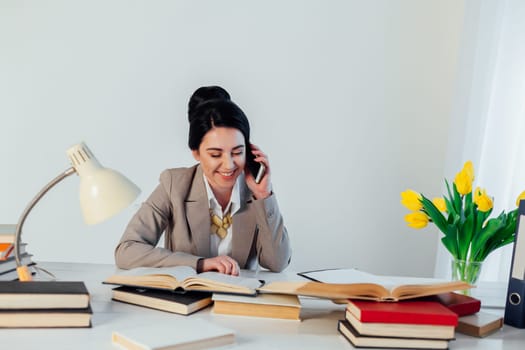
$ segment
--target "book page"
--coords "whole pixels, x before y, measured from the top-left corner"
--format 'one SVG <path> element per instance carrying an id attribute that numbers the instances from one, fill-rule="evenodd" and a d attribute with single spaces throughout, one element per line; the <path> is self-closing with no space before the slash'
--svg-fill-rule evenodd
<path id="1" fill-rule="evenodd" d="M 259 280 L 255 278 L 250 278 L 235 276 L 224 274 L 217 272 L 205 272 L 199 274 L 193 278 L 189 278 L 185 281 L 184 286 L 194 286 L 200 284 L 207 286 L 214 286 L 223 287 L 228 289 L 232 286 L 242 287 L 251 290 L 255 291 L 256 288 L 260 287 L 263 283 Z"/>
<path id="2" fill-rule="evenodd" d="M 348 284 L 359 283 L 370 283 L 382 285 L 389 290 L 397 286 L 411 284 L 424 285 L 442 283 L 447 281 L 442 279 L 413 277 L 397 276 L 390 276 L 376 275 L 353 268 L 342 268 L 340 269 L 330 269 L 306 272 L 299 273 L 299 275 L 324 283 Z"/>
<path id="3" fill-rule="evenodd" d="M 186 266 L 176 266 L 174 267 L 164 267 L 160 268 L 144 267 L 135 268 L 128 270 L 122 270 L 107 278 L 104 283 L 157 288 L 174 290 L 180 286 L 180 282 L 195 274 L 195 270 L 193 268 Z"/>
<path id="4" fill-rule="evenodd" d="M 352 298 L 375 300 L 380 300 L 389 296 L 389 291 L 380 285 L 371 283 L 353 283 L 349 284 L 337 283 L 325 283 L 313 281 L 292 282 L 280 281 L 276 281 L 265 285 L 257 290 L 262 293 L 268 293 L 289 294 L 324 298 L 338 300 Z"/>
<path id="5" fill-rule="evenodd" d="M 181 281 L 189 277 L 196 275 L 196 271 L 192 267 L 186 266 L 175 266 L 171 267 L 163 267 L 159 268 L 151 267 L 141 267 L 135 268 L 128 270 L 124 270 L 120 271 L 115 275 L 124 276 L 133 276 L 156 275 L 169 275 L 174 277 L 178 280 Z"/>

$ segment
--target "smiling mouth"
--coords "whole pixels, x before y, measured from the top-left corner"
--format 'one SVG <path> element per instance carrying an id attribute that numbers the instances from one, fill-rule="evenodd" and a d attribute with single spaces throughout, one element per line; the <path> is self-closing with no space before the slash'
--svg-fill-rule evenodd
<path id="1" fill-rule="evenodd" d="M 232 172 L 219 172 L 219 174 L 226 177 L 230 177 L 234 175 L 235 171 L 230 171 Z"/>

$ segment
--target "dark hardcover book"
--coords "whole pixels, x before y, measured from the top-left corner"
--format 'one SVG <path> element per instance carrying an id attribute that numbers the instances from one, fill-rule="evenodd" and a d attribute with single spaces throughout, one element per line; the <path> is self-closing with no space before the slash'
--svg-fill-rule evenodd
<path id="1" fill-rule="evenodd" d="M 480 311 L 481 307 L 481 301 L 473 297 L 459 293 L 451 292 L 449 293 L 442 293 L 434 296 L 428 297 L 428 300 L 435 300 L 439 302 L 455 313 L 460 317 L 474 314 Z"/>
<path id="2" fill-rule="evenodd" d="M 73 308 L 80 309 L 87 308 L 89 304 L 89 294 L 84 282 L 78 281 L 32 281 L 28 282 L 8 281 L 0 281 L 0 309 L 58 309 Z"/>
<path id="3" fill-rule="evenodd" d="M 11 270 L 16 269 L 17 266 L 14 254 L 11 255 L 11 256 L 5 259 L 0 260 L 0 273 L 2 272 L 6 272 Z M 22 265 L 26 265 L 33 264 L 33 262 L 31 259 L 32 254 L 24 253 L 20 256 L 20 257 Z"/>
<path id="4" fill-rule="evenodd" d="M 92 310 L 89 304 L 87 308 L 81 309 L 23 309 L 19 310 L 11 309 L 0 309 L 0 328 L 66 328 L 91 327 L 91 320 Z"/>
<path id="5" fill-rule="evenodd" d="M 112 299 L 114 300 L 155 309 L 185 315 L 190 314 L 204 308 L 212 303 L 212 294 L 208 292 L 187 292 L 183 294 L 170 291 L 151 289 L 144 289 L 125 286 L 112 289 Z"/>
<path id="6" fill-rule="evenodd" d="M 0 281 L 14 281 L 18 280 L 19 277 L 16 268 L 11 270 L 1 272 L 0 275 Z M 31 262 L 30 263 L 26 265 L 29 269 L 29 270 L 33 276 L 35 273 L 33 266 L 37 265 L 35 264 L 37 263 Z"/>
<path id="7" fill-rule="evenodd" d="M 449 340 L 431 339 L 409 338 L 378 336 L 360 335 L 347 320 L 340 320 L 338 323 L 338 330 L 354 347 L 361 348 L 394 348 L 417 349 L 447 349 L 449 344 Z"/>

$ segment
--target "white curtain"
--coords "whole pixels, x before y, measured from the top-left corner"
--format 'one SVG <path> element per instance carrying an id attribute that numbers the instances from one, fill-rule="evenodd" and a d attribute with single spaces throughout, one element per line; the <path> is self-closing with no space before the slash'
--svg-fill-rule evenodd
<path id="1" fill-rule="evenodd" d="M 525 189 L 525 14 L 525 0 L 466 0 L 465 5 L 464 33 L 462 37 L 458 67 L 455 97 L 451 119 L 451 128 L 445 178 L 452 180 L 466 160 L 473 160 L 476 177 L 474 185 L 485 188 L 488 194 L 494 198 L 494 206 L 493 215 L 514 209 L 516 197 Z M 492 253 L 485 262 L 480 279 L 482 281 L 504 281 L 508 278 L 512 254 L 512 244 Z M 449 276 L 449 264 L 450 256 L 441 245 L 438 252 L 435 275 L 439 277 Z"/>

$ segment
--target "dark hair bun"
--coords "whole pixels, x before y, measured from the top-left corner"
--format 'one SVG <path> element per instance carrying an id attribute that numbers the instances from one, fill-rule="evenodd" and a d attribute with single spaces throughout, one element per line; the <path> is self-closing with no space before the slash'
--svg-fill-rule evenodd
<path id="1" fill-rule="evenodd" d="M 218 86 L 205 86 L 199 88 L 194 92 L 190 98 L 188 105 L 188 119 L 191 123 L 192 117 L 197 107 L 201 105 L 206 102 L 213 100 L 225 100 L 229 101 L 231 99 L 229 93 L 224 89 Z"/>

